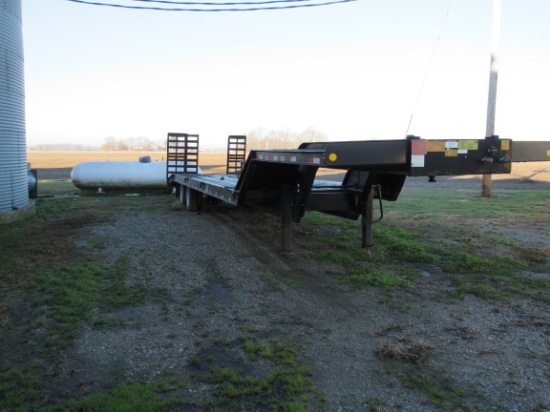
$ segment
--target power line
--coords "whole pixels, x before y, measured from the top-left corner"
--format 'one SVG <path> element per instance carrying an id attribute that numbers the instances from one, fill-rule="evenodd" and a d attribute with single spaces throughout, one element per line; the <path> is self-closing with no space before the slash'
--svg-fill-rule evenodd
<path id="1" fill-rule="evenodd" d="M 184 1 L 162 0 L 131 0 L 129 1 L 152 3 L 157 3 L 175 5 L 191 5 L 220 6 L 243 5 L 260 5 L 278 3 L 292 3 L 309 2 L 313 0 L 269 0 L 259 1 L 237 2 L 202 2 Z"/>
<path id="2" fill-rule="evenodd" d="M 134 6 L 112 3 L 107 3 L 84 0 L 66 0 L 72 2 L 97 6 L 102 6 L 129 9 L 165 11 L 196 12 L 226 12 L 249 11 L 272 10 L 292 9 L 299 8 L 326 6 L 335 4 L 352 2 L 358 0 L 341 0 L 327 1 L 320 3 L 293 4 L 282 6 L 253 7 L 237 8 L 171 8 L 163 7 L 141 6 Z M 263 2 L 233 3 L 203 3 L 193 2 L 185 3 L 171 2 L 164 0 L 153 0 L 150 2 L 161 3 L 180 4 L 199 5 L 199 6 L 206 5 L 221 6 L 230 5 L 250 5 L 254 6 L 263 4 L 278 3 L 294 3 L 310 0 L 276 0 Z"/>
<path id="3" fill-rule="evenodd" d="M 413 120 L 413 117 L 418 106 L 423 90 L 435 57 L 441 38 L 444 29 L 452 6 L 452 2 L 448 7 L 447 11 L 444 17 L 443 22 L 441 27 L 433 50 L 423 79 L 417 96 L 411 114 L 407 127 L 406 131 L 405 136 L 407 136 Z"/>

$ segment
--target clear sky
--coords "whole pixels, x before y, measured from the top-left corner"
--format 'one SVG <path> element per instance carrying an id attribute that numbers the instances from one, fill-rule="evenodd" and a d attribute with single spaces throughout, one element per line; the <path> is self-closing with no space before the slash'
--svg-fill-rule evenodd
<path id="1" fill-rule="evenodd" d="M 78 4 L 64 0 L 22 0 L 25 59 L 27 145 L 62 143 L 101 145 L 106 137 L 124 138 L 140 136 L 162 141 L 168 132 L 199 133 L 203 147 L 224 145 L 229 134 L 244 134 L 259 128 L 300 132 L 311 127 L 325 134 L 329 140 L 402 139 L 406 133 L 428 138 L 483 138 L 485 134 L 492 34 L 492 0 L 361 0 L 329 6 L 277 11 L 202 13 L 134 10 Z M 500 61 L 495 132 L 503 138 L 522 140 L 550 140 L 549 114 L 550 76 L 550 0 L 502 0 Z M 148 5 L 130 0 L 97 0 L 119 4 Z"/>

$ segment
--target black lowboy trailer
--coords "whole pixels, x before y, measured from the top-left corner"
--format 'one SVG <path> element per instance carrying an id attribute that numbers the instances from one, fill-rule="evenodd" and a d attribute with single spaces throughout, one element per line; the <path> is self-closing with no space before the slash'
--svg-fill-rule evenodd
<path id="1" fill-rule="evenodd" d="M 426 140 L 411 136 L 403 140 L 386 140 L 304 143 L 296 150 L 252 150 L 246 158 L 246 136 L 228 136 L 227 174 L 199 174 L 199 135 L 169 132 L 167 144 L 167 177 L 169 185 L 176 187 L 176 193 L 189 211 L 198 211 L 220 201 L 231 205 L 258 208 L 280 216 L 283 252 L 291 249 L 291 223 L 300 221 L 306 211 L 318 211 L 356 220 L 362 216 L 362 247 L 372 246 L 373 199 L 396 201 L 407 176 L 427 176 L 433 182 L 437 176 L 447 175 L 498 174 L 511 173 L 511 162 L 550 161 L 550 142 L 514 142 L 496 137 L 477 140 Z M 325 168 L 346 171 L 341 182 L 315 179 L 319 168 Z"/>

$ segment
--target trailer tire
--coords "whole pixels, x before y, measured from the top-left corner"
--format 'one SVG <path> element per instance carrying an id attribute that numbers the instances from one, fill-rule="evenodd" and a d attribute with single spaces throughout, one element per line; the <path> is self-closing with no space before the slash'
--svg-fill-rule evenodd
<path id="1" fill-rule="evenodd" d="M 185 197 L 186 201 L 185 202 L 186 208 L 188 211 L 195 212 L 199 210 L 200 193 L 198 191 L 188 187 L 185 190 Z"/>
<path id="2" fill-rule="evenodd" d="M 206 212 L 210 210 L 210 207 L 212 203 L 212 199 L 210 196 L 203 194 L 202 196 L 201 194 L 200 205 L 200 209 L 202 212 Z"/>
<path id="3" fill-rule="evenodd" d="M 178 185 L 177 188 L 177 194 L 180 202 L 185 205 L 186 201 L 186 187 L 182 185 Z"/>

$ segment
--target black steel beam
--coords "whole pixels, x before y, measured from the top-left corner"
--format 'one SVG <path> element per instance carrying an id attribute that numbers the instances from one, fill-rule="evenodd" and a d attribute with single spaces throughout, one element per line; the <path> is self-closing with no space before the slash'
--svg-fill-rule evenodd
<path id="1" fill-rule="evenodd" d="M 522 162 L 545 161 L 550 161 L 550 142 L 540 141 L 514 141 L 512 145 L 512 156 L 513 154 L 512 162 Z"/>

